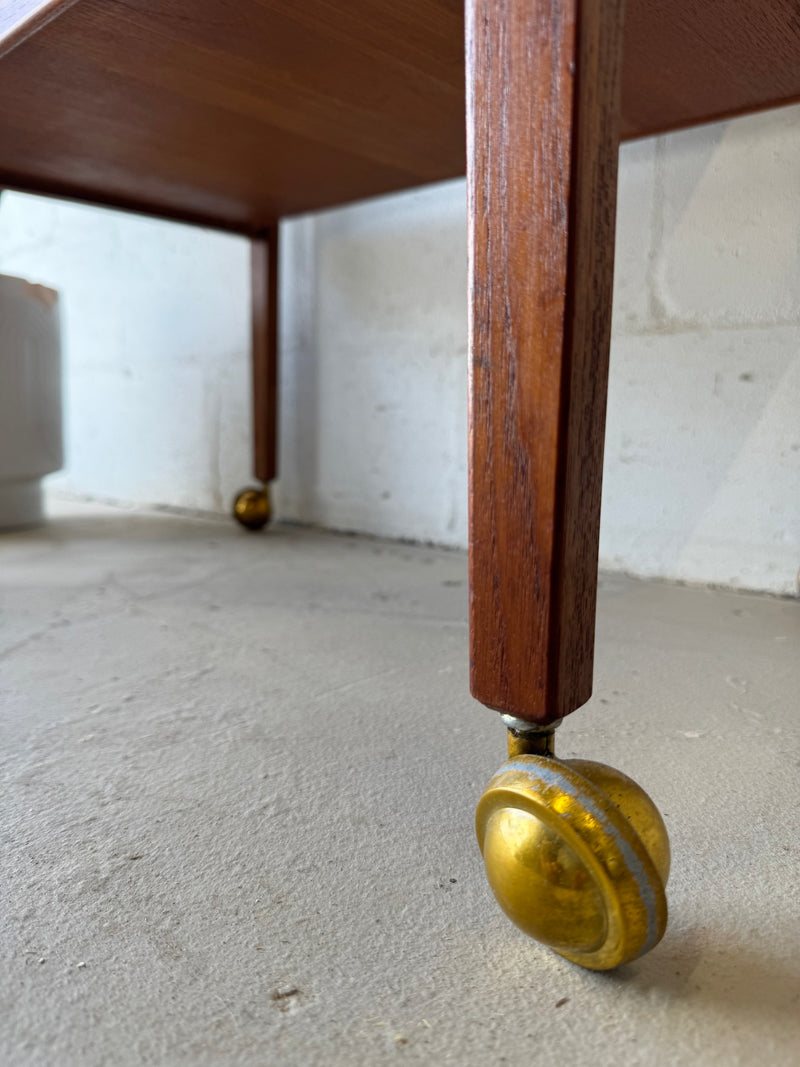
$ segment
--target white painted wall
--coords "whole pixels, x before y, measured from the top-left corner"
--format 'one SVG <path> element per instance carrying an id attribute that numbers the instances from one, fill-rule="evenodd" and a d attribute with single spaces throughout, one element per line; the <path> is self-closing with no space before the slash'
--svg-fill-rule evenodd
<path id="1" fill-rule="evenodd" d="M 227 496 L 249 469 L 248 347 L 249 249 L 244 240 L 132 216 L 6 192 L 0 199 L 0 271 L 48 283 L 60 291 L 64 345 L 66 471 L 50 480 L 50 485 L 71 493 L 129 503 L 165 503 L 181 507 L 224 510 Z"/>
<path id="2" fill-rule="evenodd" d="M 796 107 L 682 132 L 624 148 L 620 181 L 619 252 L 616 279 L 601 548 L 601 565 L 636 573 L 796 594 L 800 551 L 800 109 Z"/>
<path id="3" fill-rule="evenodd" d="M 800 107 L 627 145 L 622 149 L 612 361 L 601 552 L 603 566 L 640 574 L 796 593 L 800 546 Z M 463 181 L 286 223 L 283 233 L 282 351 L 282 476 L 277 499 L 284 518 L 461 546 L 466 543 L 466 255 Z M 0 202 L 0 270 L 56 286 L 63 292 L 66 334 L 68 468 L 55 482 L 64 491 L 126 502 L 222 511 L 249 471 L 247 246 L 236 238 L 7 193 Z"/>

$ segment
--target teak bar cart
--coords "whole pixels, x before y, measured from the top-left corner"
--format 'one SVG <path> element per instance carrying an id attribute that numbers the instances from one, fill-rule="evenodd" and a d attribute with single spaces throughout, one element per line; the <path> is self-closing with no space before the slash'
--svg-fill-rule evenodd
<path id="1" fill-rule="evenodd" d="M 663 823 L 647 795 L 621 773 L 588 761 L 554 759 L 553 728 L 591 694 L 600 502 L 610 327 L 618 141 L 800 100 L 800 10 L 796 0 L 468 0 L 164 0 L 4 0 L 0 5 L 0 186 L 91 202 L 247 235 L 252 241 L 252 335 L 255 475 L 265 488 L 243 493 L 236 505 L 242 522 L 260 526 L 269 516 L 268 483 L 276 477 L 278 225 L 282 217 L 457 176 L 467 172 L 470 273 L 470 658 L 473 695 L 506 718 L 510 758 L 479 802 L 477 830 L 493 891 L 512 920 L 571 960 L 592 968 L 609 968 L 648 951 L 665 931 L 669 850 Z"/>

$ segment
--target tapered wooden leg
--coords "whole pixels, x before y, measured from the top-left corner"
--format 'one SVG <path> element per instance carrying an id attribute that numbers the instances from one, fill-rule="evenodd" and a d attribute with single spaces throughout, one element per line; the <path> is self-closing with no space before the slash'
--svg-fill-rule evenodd
<path id="1" fill-rule="evenodd" d="M 474 696 L 486 705 L 534 723 L 547 724 L 573 711 L 591 696 L 603 447 L 611 309 L 617 161 L 617 125 L 623 4 L 618 0 L 467 0 L 468 167 L 471 313 L 470 474 L 471 685 Z"/>
<path id="2" fill-rule="evenodd" d="M 277 391 L 278 346 L 278 223 L 251 239 L 251 282 L 253 437 L 253 460 L 255 477 L 263 484 L 259 489 L 248 488 L 240 492 L 234 501 L 233 513 L 238 522 L 250 530 L 260 530 L 270 520 L 272 512 L 269 484 L 277 475 L 277 446 L 278 414 Z"/>
<path id="3" fill-rule="evenodd" d="M 278 332 L 278 224 L 252 239 L 251 270 L 252 300 L 252 372 L 254 445 L 254 474 L 264 484 L 274 480 L 277 474 L 277 354 Z"/>
<path id="4" fill-rule="evenodd" d="M 641 788 L 615 769 L 587 760 L 556 760 L 546 727 L 584 703 L 591 695 L 601 486 L 611 307 L 617 150 L 616 131 L 623 4 L 617 0 L 468 0 L 469 200 L 471 263 L 470 536 L 472 689 L 477 699 L 516 718 L 510 723 L 509 762 L 492 778 L 477 808 L 476 829 L 491 888 L 504 911 L 521 929 L 575 963 L 591 969 L 609 969 L 635 959 L 655 946 L 666 931 L 669 840 L 661 815 Z"/>

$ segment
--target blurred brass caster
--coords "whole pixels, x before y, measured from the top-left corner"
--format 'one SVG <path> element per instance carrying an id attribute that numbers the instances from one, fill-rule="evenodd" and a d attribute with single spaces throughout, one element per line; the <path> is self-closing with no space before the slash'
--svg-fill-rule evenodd
<path id="1" fill-rule="evenodd" d="M 509 760 L 491 780 L 478 805 L 475 825 L 491 888 L 505 914 L 525 932 L 574 963 L 593 970 L 608 970 L 641 956 L 654 947 L 664 934 L 667 922 L 666 884 L 670 865 L 669 841 L 663 819 L 646 793 L 626 775 L 603 764 L 579 759 L 559 760 L 553 756 L 552 729 L 533 728 L 519 720 L 509 719 Z"/>
<path id="2" fill-rule="evenodd" d="M 240 492 L 235 499 L 233 509 L 234 518 L 244 527 L 252 531 L 257 531 L 265 527 L 270 520 L 272 513 L 269 487 L 265 485 L 260 489 L 249 488 Z"/>

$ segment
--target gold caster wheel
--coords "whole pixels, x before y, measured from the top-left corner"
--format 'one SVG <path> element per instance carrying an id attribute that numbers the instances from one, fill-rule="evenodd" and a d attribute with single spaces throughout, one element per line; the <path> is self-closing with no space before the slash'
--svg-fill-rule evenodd
<path id="1" fill-rule="evenodd" d="M 271 504 L 269 487 L 265 485 L 260 489 L 249 488 L 240 492 L 235 499 L 233 507 L 233 514 L 236 521 L 249 530 L 254 531 L 260 530 L 267 525 L 271 517 Z"/>
<path id="2" fill-rule="evenodd" d="M 578 759 L 558 760 L 552 752 L 553 727 L 541 728 L 504 715 L 509 731 L 509 760 L 488 783 L 476 812 L 476 831 L 491 888 L 505 914 L 525 932 L 574 963 L 593 970 L 608 970 L 641 956 L 654 947 L 664 934 L 667 922 L 666 884 L 670 865 L 669 841 L 663 819 L 646 793 L 626 775 L 603 764 Z"/>

